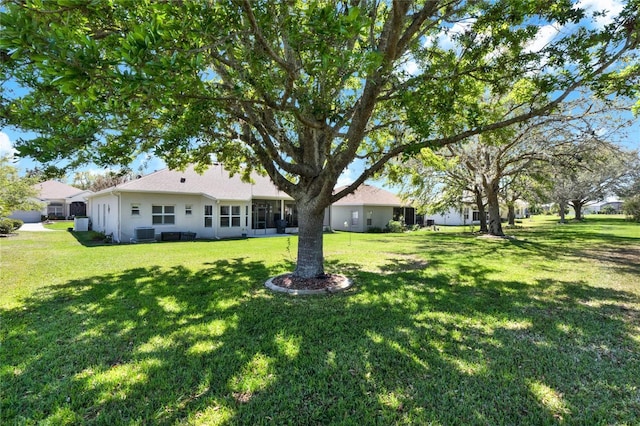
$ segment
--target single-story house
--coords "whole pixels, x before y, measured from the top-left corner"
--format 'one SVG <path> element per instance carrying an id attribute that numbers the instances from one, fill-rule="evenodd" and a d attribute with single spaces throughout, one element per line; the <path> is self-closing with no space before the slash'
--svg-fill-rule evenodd
<path id="1" fill-rule="evenodd" d="M 583 207 L 582 212 L 584 214 L 598 214 L 604 211 L 611 211 L 617 213 L 621 213 L 622 211 L 623 201 L 615 197 L 609 197 L 604 200 L 595 202 L 589 203 Z"/>
<path id="2" fill-rule="evenodd" d="M 219 164 L 214 164 L 201 174 L 189 167 L 184 171 L 164 169 L 125 183 L 92 194 L 88 199 L 92 229 L 112 236 L 115 242 L 131 242 L 156 239 L 185 239 L 184 236 L 209 239 L 264 235 L 279 232 L 297 232 L 298 214 L 296 206 L 291 197 L 277 188 L 268 177 L 252 174 L 252 183 L 243 182 L 238 174 L 232 176 Z"/>
<path id="3" fill-rule="evenodd" d="M 475 204 L 469 203 L 464 203 L 460 208 L 450 208 L 447 212 L 428 215 L 424 216 L 424 223 L 427 227 L 431 225 L 456 226 L 475 225 L 480 223 L 480 212 L 475 208 Z M 515 204 L 515 215 L 516 219 L 521 219 L 527 217 L 528 211 L 528 204 L 523 201 L 517 200 Z M 508 213 L 507 207 L 501 206 L 500 211 L 501 218 L 506 220 Z"/>
<path id="4" fill-rule="evenodd" d="M 418 223 L 414 208 L 406 205 L 398 196 L 386 190 L 366 184 L 362 184 L 352 193 L 332 204 L 330 208 L 330 222 L 332 230 L 342 230 L 354 232 L 366 232 L 373 228 L 383 229 L 390 220 L 399 220 L 410 226 Z M 336 189 L 336 193 L 345 188 L 341 187 Z"/>
<path id="5" fill-rule="evenodd" d="M 62 219 L 71 218 L 77 216 L 84 216 L 87 214 L 86 203 L 86 197 L 93 193 L 92 191 L 80 189 L 55 180 L 49 180 L 34 185 L 38 192 L 37 200 L 43 202 L 43 209 L 30 211 L 16 211 L 12 213 L 11 218 L 19 219 L 27 223 L 41 222 L 43 216 L 52 219 Z"/>
<path id="6" fill-rule="evenodd" d="M 110 234 L 115 242 L 133 242 L 145 240 L 181 239 L 185 236 L 207 239 L 227 238 L 298 232 L 298 212 L 294 200 L 275 186 L 268 177 L 253 174 L 251 183 L 243 182 L 239 175 L 231 176 L 221 164 L 215 164 L 200 174 L 190 166 L 184 171 L 164 169 L 125 183 L 91 194 L 88 198 L 88 210 L 93 230 Z M 404 205 L 396 195 L 386 190 L 367 185 L 363 185 L 353 193 L 340 200 L 326 210 L 324 226 L 329 229 L 365 232 L 373 227 L 384 228 L 390 220 L 401 220 L 408 225 L 418 224 L 414 208 Z M 348 227 L 343 226 L 346 220 Z"/>

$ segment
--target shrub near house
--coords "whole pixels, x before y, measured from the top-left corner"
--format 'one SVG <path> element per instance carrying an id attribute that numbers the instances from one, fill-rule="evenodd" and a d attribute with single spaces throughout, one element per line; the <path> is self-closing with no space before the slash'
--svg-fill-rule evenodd
<path id="1" fill-rule="evenodd" d="M 23 225 L 23 221 L 17 219 L 3 218 L 0 221 L 0 234 L 5 235 L 13 233 L 17 230 Z"/>

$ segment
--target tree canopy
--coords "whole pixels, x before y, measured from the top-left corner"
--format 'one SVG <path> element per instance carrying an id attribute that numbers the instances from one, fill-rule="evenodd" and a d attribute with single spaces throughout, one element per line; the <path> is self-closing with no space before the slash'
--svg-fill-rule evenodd
<path id="1" fill-rule="evenodd" d="M 37 182 L 34 178 L 20 177 L 17 168 L 12 165 L 7 157 L 0 157 L 0 218 L 8 216 L 13 212 L 19 210 L 25 210 L 40 209 L 43 204 L 36 200 L 39 194 L 37 190 L 34 186 Z"/>
<path id="2" fill-rule="evenodd" d="M 578 153 L 572 153 L 567 161 L 563 161 L 548 171 L 554 175 L 548 179 L 551 183 L 548 193 L 550 200 L 560 203 L 563 214 L 563 206 L 571 206 L 574 210 L 576 220 L 582 220 L 582 209 L 588 202 L 602 200 L 611 195 L 623 194 L 627 188 L 631 186 L 631 181 L 634 175 L 638 173 L 640 163 L 637 152 L 622 149 L 616 145 L 596 140 L 588 140 L 578 149 Z"/>
<path id="3" fill-rule="evenodd" d="M 639 40 L 638 0 L 629 0 L 622 11 L 602 26 L 593 26 L 593 14 L 566 0 L 430 1 L 387 0 L 313 1 L 252 1 L 246 0 L 157 2 L 48 0 L 4 3 L 1 19 L 0 51 L 4 78 L 17 83 L 18 91 L 3 90 L 1 122 L 36 132 L 37 137 L 17 143 L 20 153 L 47 163 L 70 159 L 70 167 L 87 162 L 128 165 L 139 153 L 150 152 L 164 159 L 171 168 L 192 163 L 206 165 L 215 160 L 246 175 L 254 168 L 267 173 L 276 185 L 296 199 L 301 217 L 296 274 L 305 278 L 322 274 L 322 216 L 325 207 L 348 193 L 398 155 L 410 155 L 427 146 L 440 146 L 544 114 L 566 99 L 576 88 L 587 85 L 597 93 L 635 95 L 638 88 L 637 48 Z M 499 116 L 485 113 L 477 102 L 489 92 L 501 94 L 516 87 L 518 108 Z M 367 165 L 351 185 L 334 194 L 337 177 L 357 158 Z M 550 30 L 554 37 L 543 38 Z"/>
<path id="4" fill-rule="evenodd" d="M 621 160 L 626 156 L 613 141 L 632 123 L 619 117 L 619 113 L 630 108 L 628 103 L 613 101 L 600 102 L 585 96 L 565 103 L 546 115 L 494 131 L 488 131 L 464 141 L 450 144 L 435 151 L 426 149 L 409 161 L 393 161 L 387 164 L 386 175 L 392 183 L 401 184 L 404 197 L 421 203 L 424 210 L 446 211 L 451 208 L 460 208 L 466 203 L 475 202 L 480 216 L 480 231 L 503 236 L 500 211 L 500 200 L 511 210 L 516 200 L 533 192 L 535 180 L 549 182 L 549 189 L 574 167 L 572 192 L 563 193 L 572 205 L 589 201 L 598 193 L 622 184 L 620 180 L 632 172 L 631 163 Z M 484 110 L 500 114 L 506 105 L 503 98 L 484 104 Z M 487 227 L 483 220 L 485 203 L 490 219 Z M 584 195 L 577 195 L 576 186 L 579 180 Z M 586 190 L 585 186 L 598 187 L 598 191 Z M 505 98 L 512 97 L 510 92 Z"/>

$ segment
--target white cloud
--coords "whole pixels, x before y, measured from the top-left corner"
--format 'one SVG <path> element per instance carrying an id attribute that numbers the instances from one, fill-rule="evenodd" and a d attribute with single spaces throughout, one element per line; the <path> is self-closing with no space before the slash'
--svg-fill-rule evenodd
<path id="1" fill-rule="evenodd" d="M 11 158 L 18 152 L 13 146 L 13 144 L 7 134 L 3 132 L 0 132 L 0 157 L 3 157 L 7 156 Z"/>
<path id="2" fill-rule="evenodd" d="M 338 180 L 336 185 L 337 187 L 344 186 L 348 185 L 354 182 L 354 180 L 355 180 L 353 176 L 354 172 L 352 169 L 348 168 L 343 171 Z"/>
<path id="3" fill-rule="evenodd" d="M 428 47 L 433 45 L 437 42 L 439 46 L 445 50 L 456 49 L 456 44 L 453 38 L 457 35 L 461 35 L 469 31 L 477 20 L 474 18 L 470 18 L 466 20 L 458 22 L 449 27 L 444 28 L 437 34 L 426 37 L 424 45 Z"/>
<path id="4" fill-rule="evenodd" d="M 578 8 L 582 8 L 586 10 L 588 17 L 594 12 L 606 12 L 606 16 L 600 16 L 593 19 L 593 23 L 596 28 L 601 29 L 605 26 L 613 21 L 622 11 L 624 7 L 624 2 L 620 0 L 579 0 L 574 7 Z"/>
<path id="5" fill-rule="evenodd" d="M 556 24 L 550 24 L 541 27 L 538 31 L 535 38 L 527 45 L 525 51 L 536 53 L 542 50 L 554 40 L 561 32 L 563 27 Z"/>

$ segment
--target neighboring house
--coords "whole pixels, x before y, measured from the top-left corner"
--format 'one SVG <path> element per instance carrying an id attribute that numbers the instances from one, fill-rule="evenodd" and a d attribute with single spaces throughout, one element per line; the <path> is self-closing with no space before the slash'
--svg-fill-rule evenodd
<path id="1" fill-rule="evenodd" d="M 146 239 L 177 238 L 177 233 L 195 233 L 197 238 L 209 239 L 264 235 L 279 232 L 296 232 L 298 225 L 298 212 L 292 198 L 277 188 L 268 177 L 252 174 L 253 183 L 243 182 L 238 174 L 232 176 L 219 164 L 214 164 L 201 175 L 191 167 L 183 171 L 165 169 L 93 194 L 88 198 L 92 229 L 112 236 L 115 242 L 127 242 Z"/>
<path id="2" fill-rule="evenodd" d="M 115 242 L 133 242 L 143 240 L 177 239 L 181 233 L 195 233 L 197 238 L 210 239 L 298 232 L 298 212 L 294 200 L 275 186 L 268 177 L 252 174 L 252 183 L 243 182 L 238 174 L 232 177 L 220 164 L 215 164 L 199 175 L 191 166 L 183 172 L 165 169 L 90 195 L 88 199 L 92 229 L 112 236 Z M 355 193 L 348 195 L 326 210 L 324 226 L 328 228 L 358 232 L 364 232 L 373 227 L 384 228 L 391 219 L 403 219 L 408 226 L 414 224 L 416 218 L 414 209 L 403 205 L 397 196 L 385 190 L 363 184 Z M 344 226 L 345 220 L 349 225 L 347 230 Z"/>
<path id="3" fill-rule="evenodd" d="M 268 177 L 252 174 L 252 183 L 243 182 L 239 175 L 232 176 L 219 164 L 214 164 L 200 175 L 191 166 L 184 171 L 164 169 L 125 183 L 91 194 L 87 197 L 89 214 L 93 230 L 110 234 L 115 242 L 133 242 L 145 240 L 180 239 L 185 235 L 206 239 L 227 238 L 298 232 L 298 213 L 294 200 L 275 186 Z M 415 209 L 407 205 L 396 195 L 386 190 L 364 184 L 326 209 L 324 226 L 331 229 L 355 232 L 366 232 L 374 228 L 384 229 L 390 220 L 400 220 L 409 226 L 423 223 L 423 218 L 415 213 Z M 454 215 L 435 217 L 427 222 L 446 225 L 470 223 L 477 218 L 469 207 L 465 207 L 463 212 L 455 212 L 459 218 L 454 219 Z"/>
<path id="4" fill-rule="evenodd" d="M 594 202 L 588 204 L 584 206 L 582 210 L 583 214 L 595 214 L 612 209 L 616 213 L 621 213 L 622 211 L 623 202 L 615 197 L 609 197 L 602 201 Z"/>
<path id="5" fill-rule="evenodd" d="M 622 213 L 624 201 L 611 201 L 603 204 L 600 209 L 600 212 L 603 212 L 609 210 L 618 214 Z"/>
<path id="6" fill-rule="evenodd" d="M 332 204 L 330 208 L 330 222 L 332 230 L 344 230 L 354 232 L 366 232 L 372 228 L 384 229 L 390 220 L 401 220 L 408 226 L 416 224 L 416 216 L 414 207 L 406 206 L 398 196 L 386 190 L 365 184 L 363 184 L 352 193 Z M 336 189 L 336 193 L 345 188 L 341 187 Z"/>
<path id="7" fill-rule="evenodd" d="M 41 222 L 43 216 L 52 219 L 65 219 L 77 216 L 87 216 L 86 199 L 92 192 L 87 190 L 83 190 L 54 180 L 50 180 L 34 185 L 39 194 L 37 199 L 45 204 L 41 211 L 37 210 L 31 211 L 16 211 L 9 217 L 22 220 L 27 223 Z"/>
<path id="8" fill-rule="evenodd" d="M 433 225 L 454 226 L 474 225 L 480 223 L 480 212 L 474 208 L 475 204 L 469 203 L 465 203 L 459 208 L 450 208 L 447 212 L 437 214 L 425 215 L 424 220 L 424 225 L 429 226 Z M 519 200 L 515 204 L 515 215 L 516 219 L 521 219 L 527 217 L 528 211 L 528 204 Z M 501 218 L 506 220 L 508 213 L 507 208 L 501 206 L 500 211 Z"/>

